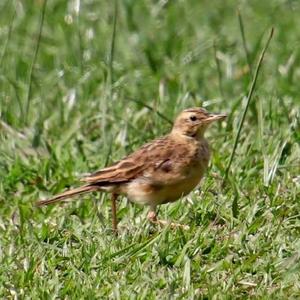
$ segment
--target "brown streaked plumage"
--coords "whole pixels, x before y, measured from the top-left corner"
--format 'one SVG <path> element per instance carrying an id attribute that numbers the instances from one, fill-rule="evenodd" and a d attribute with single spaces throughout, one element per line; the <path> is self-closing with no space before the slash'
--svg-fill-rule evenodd
<path id="1" fill-rule="evenodd" d="M 94 191 L 112 192 L 113 229 L 117 231 L 116 206 L 116 199 L 118 195 L 125 195 L 133 202 L 150 206 L 150 210 L 148 216 L 149 220 L 156 223 L 166 223 L 156 219 L 156 209 L 157 205 L 175 201 L 181 197 L 186 195 L 198 185 L 208 165 L 210 154 L 208 142 L 204 137 L 204 133 L 209 124 L 214 121 L 223 119 L 227 116 L 223 114 L 211 114 L 202 108 L 191 108 L 185 110 L 179 114 L 170 133 L 163 137 L 146 144 L 131 154 L 121 160 L 110 166 L 93 173 L 82 179 L 85 185 L 64 192 L 52 198 L 38 202 L 36 206 L 42 206 L 57 202 L 76 195 Z"/>

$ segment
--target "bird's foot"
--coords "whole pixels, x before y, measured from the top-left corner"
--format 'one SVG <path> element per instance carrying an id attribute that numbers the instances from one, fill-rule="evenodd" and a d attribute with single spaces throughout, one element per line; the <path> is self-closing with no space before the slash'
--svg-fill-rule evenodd
<path id="1" fill-rule="evenodd" d="M 165 226 L 169 226 L 173 229 L 178 228 L 180 228 L 184 230 L 188 230 L 191 228 L 187 225 L 180 224 L 178 223 L 170 222 L 166 220 L 161 220 L 157 219 L 156 213 L 152 211 L 150 211 L 147 217 L 150 222 L 156 225 Z"/>
<path id="2" fill-rule="evenodd" d="M 176 223 L 165 220 L 156 220 L 156 222 L 155 223 L 162 226 L 170 226 L 170 228 L 175 229 L 180 228 L 184 230 L 188 230 L 191 228 L 187 225 L 181 224 L 180 223 Z"/>

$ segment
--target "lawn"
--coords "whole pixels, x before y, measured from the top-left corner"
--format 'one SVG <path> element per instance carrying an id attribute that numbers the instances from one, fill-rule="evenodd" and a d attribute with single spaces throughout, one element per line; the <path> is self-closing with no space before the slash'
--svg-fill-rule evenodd
<path id="1" fill-rule="evenodd" d="M 157 299 L 295 299 L 300 297 L 300 51 L 300 2 L 295 0 L 249 1 L 132 1 L 89 1 L 1 0 L 0 6 L 0 296 L 4 299 Z M 152 227 L 146 220 L 147 208 L 132 204 L 125 198 L 118 203 L 119 233 L 117 238 L 111 231 L 111 210 L 109 198 L 106 194 L 93 194 L 82 196 L 71 202 L 43 208 L 35 208 L 36 201 L 77 185 L 81 175 L 101 168 L 121 158 L 146 142 L 169 131 L 173 119 L 182 109 L 201 105 L 210 111 L 229 113 L 227 120 L 211 127 L 207 134 L 213 153 L 209 169 L 200 187 L 178 202 L 160 207 L 159 217 L 190 225 L 190 230 Z M 247 106 L 247 98 L 261 54 L 273 26 L 274 34 L 266 51 L 242 126 L 242 116 Z M 228 168 L 236 140 L 236 149 Z"/>

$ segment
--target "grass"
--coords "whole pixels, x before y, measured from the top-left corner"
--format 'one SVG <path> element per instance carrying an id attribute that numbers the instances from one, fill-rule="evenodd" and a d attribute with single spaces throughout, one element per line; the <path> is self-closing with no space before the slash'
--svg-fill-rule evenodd
<path id="1" fill-rule="evenodd" d="M 107 1 L 41 1 L 23 2 L 15 0 L 0 2 L 0 290 L 1 298 L 28 299 L 66 298 L 161 299 L 229 299 L 236 298 L 283 299 L 300 297 L 300 238 L 300 188 L 299 63 L 300 6 L 297 1 L 215 1 Z M 170 121 L 182 108 L 203 105 L 209 110 L 230 113 L 227 121 L 210 129 L 207 135 L 211 142 L 213 156 L 209 170 L 199 189 L 180 201 L 160 207 L 160 217 L 191 225 L 189 230 L 153 229 L 145 220 L 147 209 L 130 203 L 124 198 L 119 203 L 120 234 L 117 239 L 111 231 L 110 204 L 107 195 L 86 195 L 71 203 L 40 209 L 33 207 L 36 200 L 56 193 L 77 184 L 78 175 L 94 170 L 119 159 L 147 141 L 169 131 Z M 222 183 L 230 159 L 252 80 L 251 73 L 267 40 L 270 27 L 274 27 L 274 36 L 266 53 L 249 108 L 245 117 L 225 187 Z"/>
<path id="2" fill-rule="evenodd" d="M 263 59 L 274 33 L 274 28 L 272 28 L 270 32 L 270 34 L 265 46 L 264 47 L 259 58 L 257 65 L 249 91 L 247 98 L 246 104 L 244 109 L 242 115 L 238 128 L 232 151 L 230 157 L 228 164 L 225 171 L 224 180 L 224 184 L 226 180 L 236 151 L 237 146 L 239 142 L 240 135 L 244 124 L 245 119 L 253 94 L 255 90 L 256 84 L 261 66 L 262 66 Z M 249 73 L 251 69 L 249 67 Z"/>

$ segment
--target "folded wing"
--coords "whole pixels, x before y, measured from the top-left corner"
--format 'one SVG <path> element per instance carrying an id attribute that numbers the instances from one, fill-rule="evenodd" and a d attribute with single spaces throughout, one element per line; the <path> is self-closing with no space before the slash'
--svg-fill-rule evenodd
<path id="1" fill-rule="evenodd" d="M 138 177 L 142 177 L 156 184 L 172 184 L 181 179 L 180 173 L 182 172 L 181 167 L 183 159 L 189 156 L 188 150 L 182 145 L 176 145 L 175 141 L 171 139 L 167 136 L 153 141 L 153 142 L 147 144 L 123 159 L 110 166 L 93 173 L 88 176 L 80 180 L 90 184 L 105 185 L 123 183 L 131 181 Z"/>

